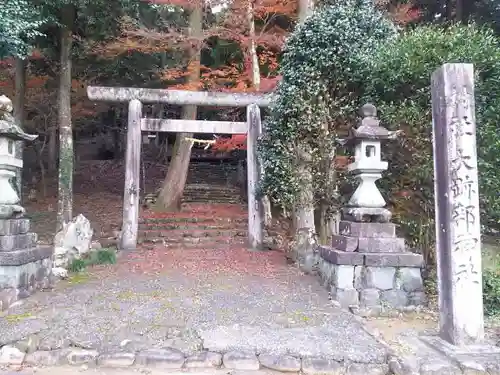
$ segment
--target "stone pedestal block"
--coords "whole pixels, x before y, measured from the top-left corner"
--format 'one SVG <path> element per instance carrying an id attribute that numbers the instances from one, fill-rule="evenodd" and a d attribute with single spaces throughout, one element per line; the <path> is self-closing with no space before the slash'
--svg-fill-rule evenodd
<path id="1" fill-rule="evenodd" d="M 37 234 L 29 232 L 30 224 L 29 219 L 22 218 L 20 219 L 14 219 L 0 220 L 0 303 L 1 309 L 6 309 L 13 303 L 22 298 L 26 298 L 38 289 L 48 288 L 51 283 L 53 246 L 37 246 Z"/>
<path id="2" fill-rule="evenodd" d="M 28 233 L 30 228 L 30 220 L 25 218 L 15 219 L 0 220 L 0 236 L 8 236 Z"/>
<path id="3" fill-rule="evenodd" d="M 401 253 L 405 252 L 405 242 L 403 238 L 391 237 L 358 237 L 343 235 L 334 235 L 332 239 L 332 247 L 338 250 L 348 252 L 379 253 Z"/>
<path id="4" fill-rule="evenodd" d="M 341 235 L 334 235 L 332 239 L 332 247 L 341 251 L 352 252 L 357 251 L 358 247 L 358 238 L 349 236 Z"/>
<path id="5" fill-rule="evenodd" d="M 24 234 L 8 235 L 0 236 L 0 252 L 22 249 L 30 248 L 36 246 L 37 238 L 37 233 L 26 233 Z"/>
<path id="6" fill-rule="evenodd" d="M 360 222 L 346 221 L 344 220 L 339 222 L 339 233 L 346 236 L 355 237 L 366 237 L 370 238 L 375 237 L 393 238 L 396 237 L 396 225 L 392 223 L 382 223 Z"/>
<path id="7" fill-rule="evenodd" d="M 357 251 L 365 253 L 401 253 L 405 252 L 405 242 L 403 238 L 395 238 L 373 237 L 359 237 L 358 240 L 358 246 Z"/>
<path id="8" fill-rule="evenodd" d="M 342 307 L 349 308 L 356 305 L 363 309 L 368 309 L 371 315 L 379 314 L 386 310 L 394 309 L 400 310 L 423 305 L 426 301 L 423 282 L 421 274 L 421 267 L 423 263 L 423 258 L 420 254 L 404 253 L 369 253 L 347 252 L 323 246 L 318 249 L 319 259 L 319 272 L 323 285 L 330 290 L 332 296 Z"/>

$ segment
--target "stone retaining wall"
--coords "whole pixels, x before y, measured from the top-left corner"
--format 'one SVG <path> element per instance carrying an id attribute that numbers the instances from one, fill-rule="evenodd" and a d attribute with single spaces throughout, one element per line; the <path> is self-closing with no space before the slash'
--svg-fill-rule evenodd
<path id="1" fill-rule="evenodd" d="M 130 344 L 125 342 L 120 350 L 100 352 L 96 350 L 69 347 L 50 350 L 38 350 L 39 345 L 45 349 L 49 347 L 29 340 L 0 348 L 0 365 L 17 366 L 25 365 L 42 366 L 48 366 L 69 365 L 95 367 L 122 368 L 134 367 L 139 368 L 152 368 L 166 370 L 225 369 L 229 370 L 254 371 L 261 369 L 268 369 L 276 371 L 308 374 L 353 375 L 384 375 L 389 374 L 389 364 L 345 363 L 329 359 L 308 357 L 300 358 L 288 355 L 276 355 L 268 353 L 256 353 L 250 350 L 236 350 L 223 353 L 208 351 L 201 351 L 193 353 L 186 353 L 174 348 L 153 348 L 135 351 L 126 347 Z"/>
<path id="2" fill-rule="evenodd" d="M 380 315 L 391 310 L 413 310 L 426 303 L 423 281 L 421 274 L 422 256 L 408 252 L 400 253 L 367 253 L 342 251 L 331 247 L 319 246 L 314 233 L 310 230 L 305 229 L 299 231 L 291 248 L 290 256 L 305 273 L 318 275 L 322 284 L 330 291 L 333 298 L 344 308 L 349 308 L 352 312 L 368 316 Z"/>
<path id="3" fill-rule="evenodd" d="M 37 290 L 49 287 L 51 283 L 52 267 L 52 260 L 53 248 L 50 246 L 38 246 L 36 233 L 29 232 L 30 226 L 30 221 L 26 218 L 14 219 L 0 220 L 0 311 L 8 309 L 14 303 L 20 299 L 28 297 Z"/>

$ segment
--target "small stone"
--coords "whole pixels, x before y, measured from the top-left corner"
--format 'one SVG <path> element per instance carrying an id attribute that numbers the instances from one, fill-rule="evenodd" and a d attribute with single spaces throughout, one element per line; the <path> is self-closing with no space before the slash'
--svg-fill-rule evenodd
<path id="1" fill-rule="evenodd" d="M 36 351 L 27 355 L 25 359 L 25 363 L 32 365 L 43 366 L 53 366 L 64 365 L 68 363 L 68 355 L 70 351 L 69 349 L 60 349 L 56 350 L 43 350 Z"/>
<path id="2" fill-rule="evenodd" d="M 301 363 L 300 359 L 291 356 L 285 355 L 281 356 L 269 354 L 260 354 L 259 357 L 260 364 L 265 367 L 274 370 L 282 372 L 296 372 L 300 371 L 301 367 Z"/>
<path id="3" fill-rule="evenodd" d="M 383 365 L 379 364 L 375 365 L 367 364 L 351 364 L 347 370 L 346 375 L 385 375 L 389 374 L 389 365 Z"/>
<path id="4" fill-rule="evenodd" d="M 80 349 L 74 348 L 76 349 L 70 349 L 69 353 L 67 356 L 68 363 L 71 365 L 81 365 L 86 364 L 91 365 L 95 365 L 97 360 L 98 354 L 97 350 L 92 350 Z"/>
<path id="5" fill-rule="evenodd" d="M 462 370 L 463 375 L 487 375 L 488 373 L 484 366 L 479 363 L 471 361 L 465 361 L 460 363 L 460 366 Z"/>
<path id="6" fill-rule="evenodd" d="M 366 267 L 364 274 L 363 280 L 363 284 L 365 288 L 371 288 L 383 290 L 388 290 L 393 289 L 395 280 L 396 270 L 394 267 Z"/>
<path id="7" fill-rule="evenodd" d="M 176 349 L 186 354 L 186 355 L 190 355 L 194 354 L 203 349 L 202 341 L 197 337 L 179 337 L 177 338 L 170 338 L 165 341 L 164 346 L 165 347 Z"/>
<path id="8" fill-rule="evenodd" d="M 370 307 L 379 306 L 380 304 L 380 292 L 376 289 L 365 289 L 360 291 L 360 305 L 363 307 Z"/>
<path id="9" fill-rule="evenodd" d="M 419 370 L 418 363 L 414 363 L 414 361 L 408 361 L 403 358 L 399 360 L 393 357 L 388 362 L 390 373 L 397 375 L 419 375 Z"/>
<path id="10" fill-rule="evenodd" d="M 340 307 L 347 308 L 354 305 L 359 305 L 359 294 L 357 290 L 352 288 L 350 289 L 340 289 L 332 287 L 331 294 L 333 299 L 335 299 L 340 305 Z"/>
<path id="11" fill-rule="evenodd" d="M 205 351 L 190 356 L 186 359 L 185 366 L 187 368 L 211 368 L 218 367 L 222 365 L 222 356 L 220 353 Z"/>
<path id="12" fill-rule="evenodd" d="M 423 280 L 421 274 L 421 270 L 418 268 L 414 268 L 404 267 L 399 269 L 398 281 L 402 289 L 407 292 L 419 292 L 424 290 Z"/>
<path id="13" fill-rule="evenodd" d="M 302 372 L 306 375 L 344 375 L 345 369 L 341 364 L 333 360 L 320 358 L 302 358 Z"/>
<path id="14" fill-rule="evenodd" d="M 354 288 L 359 290 L 360 289 L 362 288 L 362 282 L 363 278 L 364 266 L 355 266 L 354 273 Z"/>
<path id="15" fill-rule="evenodd" d="M 91 246 L 91 250 L 98 250 L 102 249 L 102 246 L 100 242 L 98 241 L 92 241 Z"/>
<path id="16" fill-rule="evenodd" d="M 32 335 L 27 338 L 23 340 L 21 340 L 15 343 L 15 347 L 25 353 L 31 353 L 37 350 L 40 342 L 40 338 L 34 335 Z"/>
<path id="17" fill-rule="evenodd" d="M 439 361 L 430 362 L 426 362 L 421 365 L 420 371 L 420 375 L 462 375 L 462 371 L 460 369 L 449 362 L 439 360 Z"/>
<path id="18" fill-rule="evenodd" d="M 400 309 L 404 307 L 408 304 L 408 296 L 405 291 L 401 290 L 393 289 L 394 290 L 385 291 L 381 292 L 381 300 L 382 304 L 390 308 L 396 309 Z"/>
<path id="19" fill-rule="evenodd" d="M 136 357 L 136 364 L 140 366 L 148 367 L 152 367 L 164 369 L 180 369 L 183 365 L 185 361 L 184 354 L 178 350 L 171 348 L 167 348 L 163 349 L 150 349 L 144 350 L 138 353 Z"/>
<path id="20" fill-rule="evenodd" d="M 359 316 L 364 318 L 371 317 L 381 316 L 383 311 L 383 310 L 382 306 L 373 306 L 369 307 L 362 307 L 355 310 L 357 312 L 352 312 Z"/>
<path id="21" fill-rule="evenodd" d="M 70 343 L 70 346 L 77 348 L 88 350 L 97 350 L 99 345 L 98 342 L 97 342 L 90 340 L 85 340 L 81 338 L 71 338 L 69 339 Z"/>
<path id="22" fill-rule="evenodd" d="M 225 367 L 229 369 L 240 370 L 259 370 L 260 366 L 259 361 L 255 353 L 248 351 L 231 351 L 224 354 L 223 359 L 223 363 Z"/>
<path id="23" fill-rule="evenodd" d="M 409 293 L 409 304 L 416 306 L 421 306 L 426 304 L 427 302 L 427 298 L 425 292 L 412 292 L 414 293 Z"/>
<path id="24" fill-rule="evenodd" d="M 65 268 L 59 267 L 56 267 L 52 268 L 52 275 L 57 278 L 60 279 L 64 279 L 68 278 L 68 272 Z"/>
<path id="25" fill-rule="evenodd" d="M 334 279 L 333 284 L 340 289 L 352 289 L 354 286 L 353 281 L 354 283 L 354 266 L 344 265 L 335 265 Z"/>
<path id="26" fill-rule="evenodd" d="M 55 335 L 51 336 L 48 336 L 41 339 L 38 345 L 38 349 L 42 351 L 50 351 L 52 350 L 68 348 L 70 345 L 70 340 L 61 336 Z"/>
<path id="27" fill-rule="evenodd" d="M 0 365 L 21 365 L 25 359 L 26 353 L 13 346 L 5 345 L 0 350 Z"/>
<path id="28" fill-rule="evenodd" d="M 98 365 L 105 367 L 128 367 L 133 365 L 135 360 L 135 353 L 129 352 L 120 351 L 116 352 L 103 353 L 99 355 L 98 360 Z"/>
<path id="29" fill-rule="evenodd" d="M 319 271 L 320 277 L 320 281 L 322 285 L 328 287 L 333 284 L 333 282 L 335 275 L 335 270 L 334 265 L 328 262 L 322 262 L 320 265 Z"/>

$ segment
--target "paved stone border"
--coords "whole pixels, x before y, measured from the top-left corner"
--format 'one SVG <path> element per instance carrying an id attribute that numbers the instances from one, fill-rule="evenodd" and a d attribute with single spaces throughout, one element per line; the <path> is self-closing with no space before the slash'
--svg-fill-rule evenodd
<path id="1" fill-rule="evenodd" d="M 199 351 L 188 355 L 177 349 L 168 347 L 144 349 L 139 351 L 127 350 L 126 346 L 109 351 L 100 351 L 93 349 L 85 349 L 77 347 L 68 347 L 52 350 L 39 350 L 39 341 L 28 339 L 0 348 L 0 368 L 19 368 L 23 366 L 51 367 L 56 366 L 77 366 L 81 368 L 122 369 L 153 369 L 163 371 L 179 371 L 220 370 L 252 372 L 258 373 L 259 369 L 287 373 L 298 373 L 308 375 L 434 375 L 442 374 L 453 375 L 500 375 L 500 370 L 485 367 L 478 362 L 470 361 L 456 363 L 442 359 L 421 364 L 405 358 L 401 358 L 391 351 L 387 364 L 374 364 L 344 363 L 326 358 L 305 357 L 301 358 L 289 355 L 276 355 L 269 353 L 256 353 L 250 350 L 238 350 L 221 353 L 209 351 Z M 378 341 L 384 343 L 378 337 L 374 336 Z"/>
<path id="2" fill-rule="evenodd" d="M 168 347 L 144 349 L 139 351 L 127 350 L 126 344 L 115 350 L 101 351 L 68 346 L 53 350 L 39 350 L 44 347 L 35 339 L 31 338 L 0 348 L 0 366 L 61 366 L 65 365 L 109 368 L 151 368 L 165 370 L 225 369 L 229 370 L 254 371 L 265 369 L 281 372 L 292 373 L 335 375 L 386 375 L 390 373 L 388 364 L 375 364 L 341 363 L 331 359 L 306 357 L 300 358 L 288 355 L 276 355 L 269 353 L 257 353 L 253 351 L 238 350 L 221 353 L 206 351 L 201 351 L 190 354 L 186 354 L 177 349 Z"/>

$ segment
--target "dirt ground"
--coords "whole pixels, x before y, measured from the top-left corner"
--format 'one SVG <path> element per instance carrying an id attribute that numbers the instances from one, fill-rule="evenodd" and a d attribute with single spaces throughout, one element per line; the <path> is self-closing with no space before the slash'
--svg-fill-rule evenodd
<path id="1" fill-rule="evenodd" d="M 82 165 L 75 174 L 74 215 L 83 214 L 92 222 L 96 235 L 96 239 L 111 237 L 114 233 L 120 229 L 121 223 L 123 170 L 109 162 L 98 162 Z M 366 324 L 389 344 L 397 343 L 397 337 L 408 332 L 435 332 L 438 326 L 438 320 L 436 298 L 431 296 L 430 307 L 418 313 L 407 313 L 393 318 L 366 318 Z M 42 197 L 40 192 L 34 200 L 27 199 L 30 187 L 25 188 L 25 207 L 32 220 L 33 230 L 39 234 L 40 241 L 44 243 L 51 243 L 56 225 L 57 192 L 55 180 L 47 182 L 46 191 L 46 197 Z M 500 245 L 489 240 L 484 252 L 484 263 L 488 266 L 497 264 L 500 256 Z M 500 319 L 487 319 L 486 323 L 487 331 L 487 337 L 493 340 L 500 341 Z M 161 181 L 164 171 L 154 169 L 149 174 L 152 186 L 157 184 Z"/>

